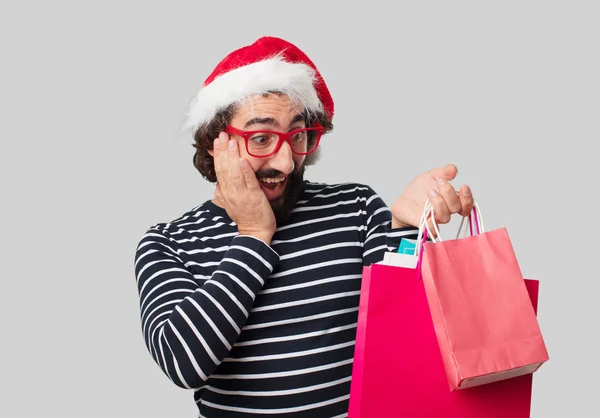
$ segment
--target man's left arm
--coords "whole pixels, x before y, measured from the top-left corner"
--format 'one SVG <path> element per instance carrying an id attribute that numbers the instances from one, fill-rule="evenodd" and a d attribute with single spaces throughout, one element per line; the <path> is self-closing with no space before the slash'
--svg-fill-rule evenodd
<path id="1" fill-rule="evenodd" d="M 474 200 L 469 185 L 464 185 L 457 191 L 450 182 L 456 177 L 458 171 L 456 166 L 452 164 L 447 165 L 429 170 L 421 174 L 411 181 L 400 196 L 389 209 L 378 195 L 369 187 L 360 188 L 364 194 L 365 234 L 363 260 L 365 265 L 381 261 L 385 251 L 396 251 L 402 238 L 417 239 L 418 229 L 414 226 L 420 224 L 423 209 L 427 199 L 431 203 L 435 216 L 435 223 L 440 224 L 448 223 L 453 214 L 459 214 L 464 217 L 470 214 L 474 205 Z"/>

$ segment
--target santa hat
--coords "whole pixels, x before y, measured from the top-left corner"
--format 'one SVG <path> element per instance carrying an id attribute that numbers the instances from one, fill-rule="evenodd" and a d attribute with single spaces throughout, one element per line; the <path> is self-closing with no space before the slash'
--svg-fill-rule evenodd
<path id="1" fill-rule="evenodd" d="M 221 61 L 205 81 L 191 103 L 182 130 L 195 129 L 211 121 L 217 112 L 252 95 L 274 91 L 281 92 L 300 105 L 309 113 L 322 112 L 333 118 L 334 104 L 329 91 L 320 73 L 307 55 L 294 45 L 282 39 L 273 37 L 261 37 L 253 43 L 232 52 Z"/>

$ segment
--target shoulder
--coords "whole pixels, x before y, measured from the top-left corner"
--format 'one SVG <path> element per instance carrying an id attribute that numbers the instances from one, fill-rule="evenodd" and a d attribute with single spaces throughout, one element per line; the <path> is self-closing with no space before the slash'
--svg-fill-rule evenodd
<path id="1" fill-rule="evenodd" d="M 228 225 L 232 222 L 227 216 L 224 210 L 222 210 L 209 201 L 207 201 L 182 213 L 176 217 L 149 225 L 140 238 L 140 244 L 149 239 L 155 240 L 158 239 L 169 241 L 175 243 L 188 239 L 192 236 L 210 235 L 218 231 L 220 226 Z"/>
<path id="2" fill-rule="evenodd" d="M 307 196 L 316 195 L 347 196 L 371 196 L 377 194 L 372 187 L 364 183 L 352 182 L 328 183 L 323 183 L 311 181 L 306 181 L 304 192 Z"/>
<path id="3" fill-rule="evenodd" d="M 302 200 L 305 202 L 316 202 L 316 201 L 332 203 L 342 201 L 354 201 L 363 205 L 368 205 L 375 200 L 381 200 L 376 191 L 369 185 L 364 183 L 356 182 L 324 183 L 306 181 Z"/>

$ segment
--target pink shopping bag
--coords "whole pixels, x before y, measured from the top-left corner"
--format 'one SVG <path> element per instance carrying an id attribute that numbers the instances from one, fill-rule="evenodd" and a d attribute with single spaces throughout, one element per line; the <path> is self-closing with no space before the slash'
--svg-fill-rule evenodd
<path id="1" fill-rule="evenodd" d="M 421 272 L 439 346 L 451 390 L 461 389 L 533 373 L 550 358 L 514 251 L 505 227 L 486 232 L 482 229 L 480 223 L 481 218 L 475 208 L 473 213 L 478 232 L 464 238 L 424 243 L 422 250 L 422 265 Z"/>
<path id="2" fill-rule="evenodd" d="M 532 387 L 532 374 L 456 391 L 450 391 L 423 281 L 418 277 L 417 269 L 375 264 L 364 268 L 350 397 L 349 418 L 529 418 Z M 538 280 L 524 280 L 533 308 L 537 310 Z"/>

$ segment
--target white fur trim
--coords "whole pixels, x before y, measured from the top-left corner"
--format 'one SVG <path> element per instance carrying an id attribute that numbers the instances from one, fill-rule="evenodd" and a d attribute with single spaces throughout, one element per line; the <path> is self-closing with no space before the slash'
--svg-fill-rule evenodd
<path id="1" fill-rule="evenodd" d="M 267 59 L 237 68 L 216 78 L 210 84 L 199 91 L 191 103 L 182 130 L 195 129 L 212 119 L 218 111 L 235 102 L 240 102 L 251 95 L 264 93 L 275 90 L 287 95 L 293 101 L 302 105 L 309 112 L 322 111 L 323 107 L 314 88 L 315 72 L 309 65 L 298 63 L 290 63 L 283 60 L 280 55 Z"/>

